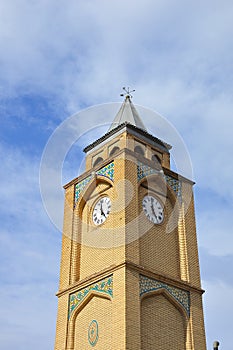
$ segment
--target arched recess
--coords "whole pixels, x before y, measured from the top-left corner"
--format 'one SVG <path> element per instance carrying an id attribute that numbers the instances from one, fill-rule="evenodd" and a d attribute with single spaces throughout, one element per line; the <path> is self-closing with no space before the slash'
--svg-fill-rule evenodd
<path id="1" fill-rule="evenodd" d="M 101 293 L 97 291 L 91 291 L 74 311 L 69 319 L 68 328 L 67 341 L 66 350 L 79 350 L 84 349 L 88 347 L 88 326 L 93 319 L 97 320 L 99 324 L 100 328 L 100 332 L 105 332 L 104 337 L 108 340 L 108 333 L 112 334 L 111 333 L 111 326 L 112 304 L 112 299 L 109 295 Z M 111 342 L 111 338 L 109 335 L 109 342 Z M 107 329 L 107 331 L 104 330 Z"/>
<path id="2" fill-rule="evenodd" d="M 169 220 L 167 223 L 167 231 L 171 232 L 174 227 L 175 228 L 177 228 L 180 213 L 181 207 L 181 203 L 174 191 L 166 181 L 162 174 L 158 170 L 158 173 L 145 176 L 138 183 L 138 190 L 142 187 L 147 188 L 148 192 L 153 191 L 151 192 L 156 191 L 161 194 L 160 198 L 165 206 L 167 200 L 169 200 L 171 204 L 172 208 L 172 210 L 169 215 Z M 170 231 L 169 228 L 170 227 L 172 228 Z"/>
<path id="3" fill-rule="evenodd" d="M 158 349 L 169 350 L 173 349 L 186 350 L 188 326 L 188 315 L 180 304 L 164 289 L 148 293 L 142 297 L 141 302 L 141 350 L 151 350 Z"/>
<path id="4" fill-rule="evenodd" d="M 105 268 L 112 263 L 113 255 L 111 251 L 107 254 L 107 251 L 101 248 L 108 242 L 110 247 L 111 245 L 112 234 L 108 234 L 107 230 L 113 218 L 111 211 L 110 214 L 104 224 L 99 226 L 94 225 L 92 219 L 93 208 L 96 201 L 102 196 L 109 196 L 112 201 L 113 194 L 113 181 L 102 175 L 94 175 L 88 184 L 82 192 L 76 205 L 75 210 L 74 235 L 77 239 L 77 244 L 74 244 L 74 251 L 73 253 L 75 258 L 72 260 L 75 264 L 74 269 L 74 281 L 79 280 L 95 273 Z M 108 241 L 105 240 L 107 236 Z"/>
<path id="5" fill-rule="evenodd" d="M 139 154 L 143 156 L 145 155 L 145 153 L 142 147 L 140 146 L 135 146 L 134 151 Z"/>
<path id="6" fill-rule="evenodd" d="M 121 149 L 117 146 L 114 146 L 112 150 L 110 151 L 109 156 L 111 156 L 120 150 Z"/>
<path id="7" fill-rule="evenodd" d="M 105 184 L 106 185 L 106 189 L 110 188 L 113 186 L 113 182 L 108 178 L 104 176 L 95 174 L 94 175 L 90 181 L 81 194 L 79 199 L 77 203 L 76 202 L 75 214 L 80 218 L 81 218 L 83 209 L 87 202 L 91 196 L 91 195 L 95 190 L 97 186 L 101 184 Z"/>
<path id="8" fill-rule="evenodd" d="M 138 211 L 141 218 L 139 223 L 140 237 L 140 264 L 159 273 L 167 275 L 173 278 L 180 278 L 180 254 L 178 228 L 179 210 L 179 202 L 174 192 L 166 182 L 162 174 L 158 173 L 159 174 L 152 174 L 145 177 L 138 182 Z M 164 221 L 160 224 L 155 224 L 151 223 L 143 212 L 142 203 L 144 196 L 149 195 L 147 194 L 154 196 L 164 206 Z M 167 228 L 170 221 L 174 223 L 172 232 L 168 232 Z"/>
<path id="9" fill-rule="evenodd" d="M 103 161 L 103 158 L 101 157 L 99 157 L 94 161 L 93 166 L 94 168 L 95 166 Z"/>
<path id="10" fill-rule="evenodd" d="M 161 164 L 161 160 L 158 155 L 155 154 L 151 156 L 153 157 L 151 158 L 154 163 L 157 164 Z"/>
<path id="11" fill-rule="evenodd" d="M 177 197 L 175 193 L 171 187 L 167 184 L 162 174 L 158 170 L 158 172 L 157 174 L 153 174 L 147 175 L 144 177 L 139 181 L 138 182 L 138 189 L 141 186 L 148 188 L 148 190 L 152 190 L 160 189 L 160 193 L 162 193 L 164 197 L 170 198 L 169 199 L 173 205 L 173 206 L 178 202 L 179 205 L 179 202 L 177 200 Z"/>

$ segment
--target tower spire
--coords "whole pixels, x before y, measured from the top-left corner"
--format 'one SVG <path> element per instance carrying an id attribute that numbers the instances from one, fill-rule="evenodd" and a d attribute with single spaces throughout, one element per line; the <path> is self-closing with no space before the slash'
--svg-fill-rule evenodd
<path id="1" fill-rule="evenodd" d="M 128 88 L 123 87 L 123 90 L 126 92 L 121 94 L 121 96 L 125 96 L 125 98 L 121 106 L 112 123 L 108 131 L 110 131 L 114 129 L 118 126 L 124 123 L 128 123 L 146 131 L 147 131 L 145 126 L 141 119 L 141 118 L 134 105 L 131 100 L 132 96 L 131 93 L 135 91 L 136 90 L 131 90 Z"/>

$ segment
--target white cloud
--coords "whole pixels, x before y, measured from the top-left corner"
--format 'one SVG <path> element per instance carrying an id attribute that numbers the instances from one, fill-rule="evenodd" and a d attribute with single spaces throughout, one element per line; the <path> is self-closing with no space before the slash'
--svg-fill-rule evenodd
<path id="1" fill-rule="evenodd" d="M 140 86 L 155 81 L 169 83 L 171 76 L 188 80 L 199 77 L 208 71 L 206 60 L 211 58 L 211 63 L 218 61 L 220 54 L 216 48 L 221 46 L 222 50 L 226 49 L 227 42 L 225 38 L 231 38 L 227 34 L 231 29 L 229 6 L 218 5 L 208 1 L 205 6 L 196 4 L 188 4 L 184 1 L 174 2 L 156 2 L 151 1 L 127 2 L 119 1 L 115 3 L 102 0 L 99 4 L 88 1 L 70 1 L 68 6 L 64 1 L 56 2 L 39 1 L 39 3 L 24 1 L 19 1 L 17 6 L 11 1 L 1 3 L 2 13 L 5 19 L 2 23 L 0 42 L 2 49 L 2 77 L 16 87 L 22 85 L 26 87 L 32 86 L 62 94 L 63 98 L 96 103 L 98 98 L 109 102 L 109 97 L 115 97 L 120 85 L 129 81 Z M 216 49 L 213 55 L 208 54 L 212 49 Z"/>
<path id="2" fill-rule="evenodd" d="M 49 350 L 53 347 L 55 335 L 55 329 L 57 301 L 55 297 L 51 299 L 51 296 L 54 292 L 54 285 L 48 281 L 45 283 L 15 284 L 12 280 L 12 283 L 3 287 L 0 287 L 1 311 L 0 320 L 2 330 L 0 337 L 1 347 L 6 350 L 10 350 L 16 348 L 20 350 L 24 350 L 28 348 L 42 348 L 45 350 Z"/>
<path id="3" fill-rule="evenodd" d="M 38 347 L 49 350 L 53 346 L 55 333 L 56 311 L 57 302 L 55 296 L 58 283 L 58 272 L 60 253 L 60 235 L 52 226 L 45 214 L 41 201 L 38 183 L 38 159 L 12 146 L 1 144 L 0 150 L 1 164 L 1 180 L 3 185 L 0 190 L 1 200 L 1 210 L 0 255 L 0 297 L 1 311 L 0 322 L 2 330 L 0 338 L 1 345 L 4 349 L 9 350 L 16 347 L 23 350 L 28 347 L 34 348 Z M 28 338 L 29 332 L 31 336 Z"/>
<path id="4" fill-rule="evenodd" d="M 217 198 L 216 199 L 216 203 L 209 204 L 207 209 L 202 209 L 204 206 L 198 210 L 198 216 L 197 220 L 198 224 L 200 245 L 206 249 L 211 255 L 222 256 L 233 255 L 233 249 L 232 226 L 232 207 L 226 204 Z"/>
<path id="5" fill-rule="evenodd" d="M 24 224 L 20 218 L 27 217 L 31 224 L 41 223 L 43 212 L 38 210 L 41 206 L 40 196 L 38 192 L 39 187 L 38 184 L 38 159 L 25 153 L 25 154 L 19 149 L 13 146 L 1 144 L 0 146 L 1 168 L 1 179 L 4 186 L 1 186 L 0 192 L 1 198 L 0 208 L 3 214 L 6 212 L 19 220 L 19 225 Z"/>

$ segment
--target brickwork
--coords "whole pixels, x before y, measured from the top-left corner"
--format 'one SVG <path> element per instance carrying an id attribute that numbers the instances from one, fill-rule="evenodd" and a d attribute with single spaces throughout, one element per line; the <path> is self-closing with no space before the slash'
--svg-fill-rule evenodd
<path id="1" fill-rule="evenodd" d="M 190 277 L 190 283 L 191 283 L 197 287 L 200 287 L 201 284 L 200 279 L 200 271 L 198 253 L 197 241 L 196 230 L 195 213 L 194 210 L 194 199 L 192 194 L 190 203 L 188 203 L 188 208 L 184 208 L 186 209 L 185 219 L 186 233 L 187 249 L 188 265 Z M 189 194 L 192 190 L 188 184 L 185 184 L 183 187 L 184 198 L 190 197 L 189 196 Z M 187 205 L 186 202 L 185 205 Z"/>
<path id="2" fill-rule="evenodd" d="M 173 232 L 166 232 L 166 226 L 173 210 L 173 206 L 170 199 L 159 194 L 161 193 L 165 195 L 168 194 L 164 187 L 159 186 L 155 176 L 155 179 L 151 178 L 149 192 L 147 188 L 143 187 L 143 182 L 139 188 L 139 193 L 138 210 L 142 212 L 142 201 L 144 196 L 148 194 L 152 194 L 162 202 L 164 202 L 165 217 L 163 223 L 158 225 L 152 225 L 145 215 L 142 215 L 142 219 L 140 222 L 140 231 L 145 231 L 145 234 L 140 239 L 140 264 L 145 267 L 150 269 L 155 272 L 174 278 L 180 278 L 180 261 L 179 252 L 178 231 L 176 227 Z"/>
<path id="3" fill-rule="evenodd" d="M 67 326 L 68 314 L 69 296 L 68 294 L 64 294 L 58 298 L 58 311 L 57 318 L 56 333 L 55 346 L 55 350 L 66 350 L 67 348 Z"/>
<path id="4" fill-rule="evenodd" d="M 205 332 L 204 323 L 203 313 L 202 296 L 198 293 L 191 293 L 191 299 L 190 301 L 192 306 L 191 313 L 191 335 L 193 343 L 193 349 L 197 349 L 204 350 L 206 349 Z"/>
<path id="5" fill-rule="evenodd" d="M 174 349 L 183 350 L 206 350 L 202 303 L 195 223 L 194 204 L 192 193 L 192 183 L 183 179 L 179 197 L 163 175 L 154 173 L 139 179 L 138 174 L 139 161 L 155 168 L 153 155 L 160 157 L 166 176 L 175 176 L 170 170 L 170 155 L 166 152 L 133 136 L 124 131 L 90 151 L 86 158 L 86 172 L 81 180 L 75 179 L 65 186 L 64 224 L 62 246 L 60 283 L 58 295 L 58 311 L 55 350 L 101 349 L 126 350 Z M 164 208 L 164 221 L 160 224 L 155 224 L 148 220 L 142 208 L 142 199 L 148 194 L 152 195 L 162 203 Z M 111 210 L 103 225 L 95 225 L 92 220 L 94 204 L 103 196 L 108 196 L 111 201 Z M 147 276 L 148 280 L 155 281 L 161 288 L 152 288 L 149 294 L 140 293 L 140 275 Z M 106 177 L 101 169 L 111 162 L 114 162 L 114 176 Z M 101 288 L 105 288 L 104 282 L 108 279 L 112 275 L 112 293 L 101 293 Z M 77 183 L 88 177 L 88 181 L 74 197 Z M 140 142 L 143 146 L 144 156 L 136 153 L 135 148 Z M 93 168 L 93 163 L 100 153 L 103 162 Z M 182 291 L 185 298 L 185 307 L 182 303 Z M 93 287 L 102 281 L 103 285 L 98 288 Z M 72 301 L 76 303 L 73 307 L 68 303 Z"/>
<path id="6" fill-rule="evenodd" d="M 187 244 L 186 231 L 185 218 L 184 205 L 182 202 L 179 212 L 178 230 L 179 244 L 180 264 L 180 275 L 182 280 L 189 282 L 189 267 L 187 251 Z"/>
<path id="7" fill-rule="evenodd" d="M 143 299 L 141 303 L 141 331 L 142 335 L 141 340 L 141 350 L 155 350 L 173 349 L 186 350 L 186 325 L 187 321 L 180 311 L 162 294 L 157 295 L 153 296 Z"/>
<path id="8" fill-rule="evenodd" d="M 126 304 L 125 308 L 126 316 L 126 349 L 139 350 L 141 349 L 140 342 L 141 333 L 140 324 L 140 304 L 139 281 L 139 277 L 137 272 L 128 270 L 126 272 Z"/>
<path id="9" fill-rule="evenodd" d="M 95 350 L 101 350 L 107 348 L 112 350 L 112 339 L 113 335 L 112 328 L 113 323 L 112 316 L 112 304 L 111 300 L 98 296 L 94 296 L 86 305 L 77 315 L 75 320 L 74 329 L 74 350 L 92 349 L 93 347 L 90 342 L 90 339 L 88 339 L 88 331 L 90 324 L 92 320 L 96 320 L 98 325 L 98 334 L 92 343 L 94 343 L 96 339 Z"/>

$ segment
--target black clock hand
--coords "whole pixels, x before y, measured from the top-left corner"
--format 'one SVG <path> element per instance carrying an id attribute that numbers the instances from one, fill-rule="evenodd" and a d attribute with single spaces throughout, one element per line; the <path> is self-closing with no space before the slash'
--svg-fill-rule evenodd
<path id="1" fill-rule="evenodd" d="M 151 210 L 153 214 L 156 218 L 157 220 L 157 216 L 154 209 L 152 199 L 151 200 Z"/>
<path id="2" fill-rule="evenodd" d="M 153 207 L 153 205 L 151 205 L 151 209 L 153 214 L 156 218 L 157 220 L 157 216 Z"/>
<path id="3" fill-rule="evenodd" d="M 106 216 L 103 210 L 103 204 L 101 202 L 101 209 L 100 207 L 101 213 L 102 216 L 103 214 L 106 219 Z"/>

